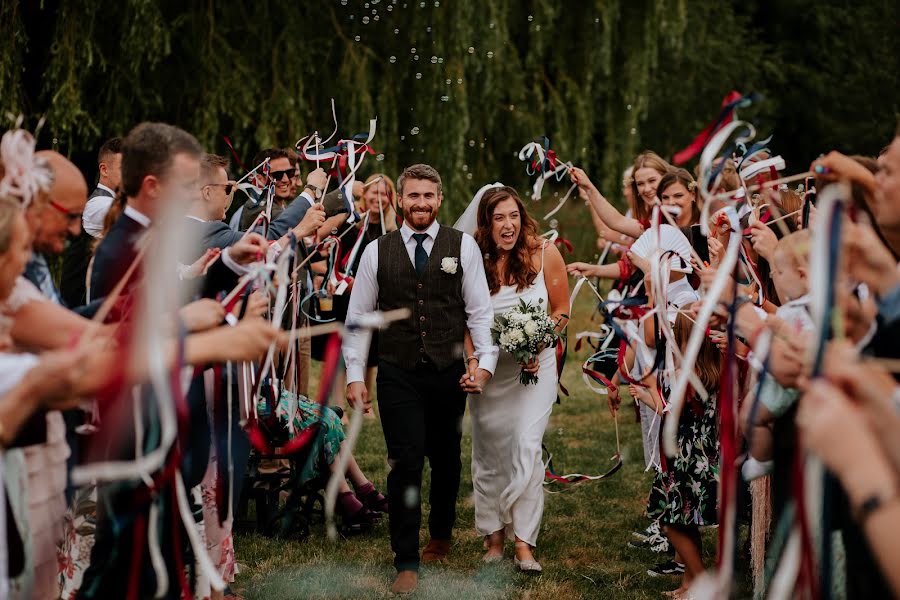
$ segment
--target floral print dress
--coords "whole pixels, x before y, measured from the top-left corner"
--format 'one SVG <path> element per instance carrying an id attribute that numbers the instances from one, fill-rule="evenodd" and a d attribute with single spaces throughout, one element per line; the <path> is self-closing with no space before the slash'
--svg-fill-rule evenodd
<path id="1" fill-rule="evenodd" d="M 663 458 L 661 467 L 657 471 L 648 502 L 647 516 L 664 524 L 699 526 L 715 525 L 717 521 L 717 493 L 719 465 L 719 448 L 717 399 L 715 394 L 711 394 L 705 402 L 695 395 L 689 398 L 682 412 L 677 433 L 678 452 L 676 456 Z M 668 413 L 664 418 L 672 418 Z"/>

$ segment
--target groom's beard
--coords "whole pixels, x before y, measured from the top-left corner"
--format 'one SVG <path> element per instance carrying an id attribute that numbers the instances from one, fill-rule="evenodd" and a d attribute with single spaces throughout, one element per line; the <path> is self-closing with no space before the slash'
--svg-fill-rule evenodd
<path id="1" fill-rule="evenodd" d="M 429 207 L 425 209 L 412 209 L 407 216 L 407 218 L 412 229 L 419 231 L 423 231 L 429 228 L 436 219 L 437 211 Z"/>

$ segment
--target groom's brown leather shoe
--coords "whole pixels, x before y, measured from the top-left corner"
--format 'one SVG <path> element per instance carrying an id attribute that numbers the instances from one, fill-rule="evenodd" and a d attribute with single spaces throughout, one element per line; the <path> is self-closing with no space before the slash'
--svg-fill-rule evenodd
<path id="1" fill-rule="evenodd" d="M 423 551 L 422 558 L 422 562 L 444 562 L 448 558 L 450 547 L 450 540 L 444 540 L 430 539 L 430 540 Z"/>
<path id="2" fill-rule="evenodd" d="M 392 594 L 397 595 L 407 595 L 417 591 L 418 575 L 416 571 L 409 570 L 405 570 L 399 572 L 391 589 Z"/>

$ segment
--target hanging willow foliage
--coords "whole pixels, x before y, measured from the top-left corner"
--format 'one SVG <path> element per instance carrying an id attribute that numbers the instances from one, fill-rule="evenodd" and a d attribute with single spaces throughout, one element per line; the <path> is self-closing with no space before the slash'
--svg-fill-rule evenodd
<path id="1" fill-rule="evenodd" d="M 476 188 L 490 180 L 528 187 L 524 167 L 513 155 L 523 144 L 540 135 L 548 134 L 560 157 L 582 166 L 615 199 L 621 172 L 637 152 L 650 147 L 667 156 L 684 145 L 716 113 L 722 96 L 731 89 L 762 92 L 768 100 L 751 114 L 776 133 L 775 148 L 788 157 L 808 161 L 816 139 L 834 140 L 826 106 L 835 106 L 846 120 L 843 149 L 872 152 L 892 133 L 899 89 L 896 3 L 870 2 L 871 6 L 823 8 L 805 0 L 788 0 L 773 8 L 682 0 L 602 0 L 571 2 L 544 0 L 332 0 L 239 2 L 136 0 L 101 3 L 90 0 L 10 0 L 0 5 L 0 112 L 48 118 L 42 137 L 85 164 L 105 137 L 123 134 L 143 119 L 167 120 L 192 132 L 211 150 L 227 154 L 222 135 L 230 136 L 245 164 L 259 147 L 289 145 L 315 129 L 326 136 L 332 129 L 329 99 L 335 98 L 342 137 L 365 130 L 370 117 L 379 116 L 376 152 L 369 165 L 395 174 L 410 162 L 429 161 L 444 174 L 448 214 L 456 215 Z M 803 26 L 804 36 L 842 49 L 839 57 L 821 58 L 820 46 L 802 46 L 792 23 L 808 13 L 817 17 Z M 872 68 L 853 70 L 851 43 L 863 48 L 859 56 L 878 58 Z M 867 85 L 870 71 L 879 94 L 861 102 L 853 93 Z M 867 117 L 857 141 L 849 104 Z M 815 113 L 806 111 L 804 89 L 821 93 Z M 842 81 L 838 68 L 853 71 L 852 87 Z M 828 83 L 843 96 L 828 101 Z M 562 193 L 565 186 L 552 184 L 547 194 Z M 805 131 L 797 131 L 794 120 L 803 119 Z"/>

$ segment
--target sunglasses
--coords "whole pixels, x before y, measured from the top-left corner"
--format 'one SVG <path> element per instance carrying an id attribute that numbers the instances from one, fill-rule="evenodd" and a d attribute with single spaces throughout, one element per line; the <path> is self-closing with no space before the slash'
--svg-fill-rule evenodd
<path id="1" fill-rule="evenodd" d="M 49 199 L 49 204 L 56 210 L 65 216 L 66 220 L 70 225 L 76 222 L 80 222 L 82 218 L 82 213 L 73 212 L 54 201 Z"/>
<path id="2" fill-rule="evenodd" d="M 280 182 L 285 175 L 289 180 L 293 179 L 297 171 L 297 168 L 289 168 L 291 169 L 277 171 L 273 171 L 269 174 L 272 180 L 276 182 Z"/>
<path id="3" fill-rule="evenodd" d="M 237 184 L 233 182 L 222 184 L 208 184 L 203 187 L 218 186 L 224 186 L 224 191 L 226 195 L 230 195 L 235 188 L 236 188 Z"/>

